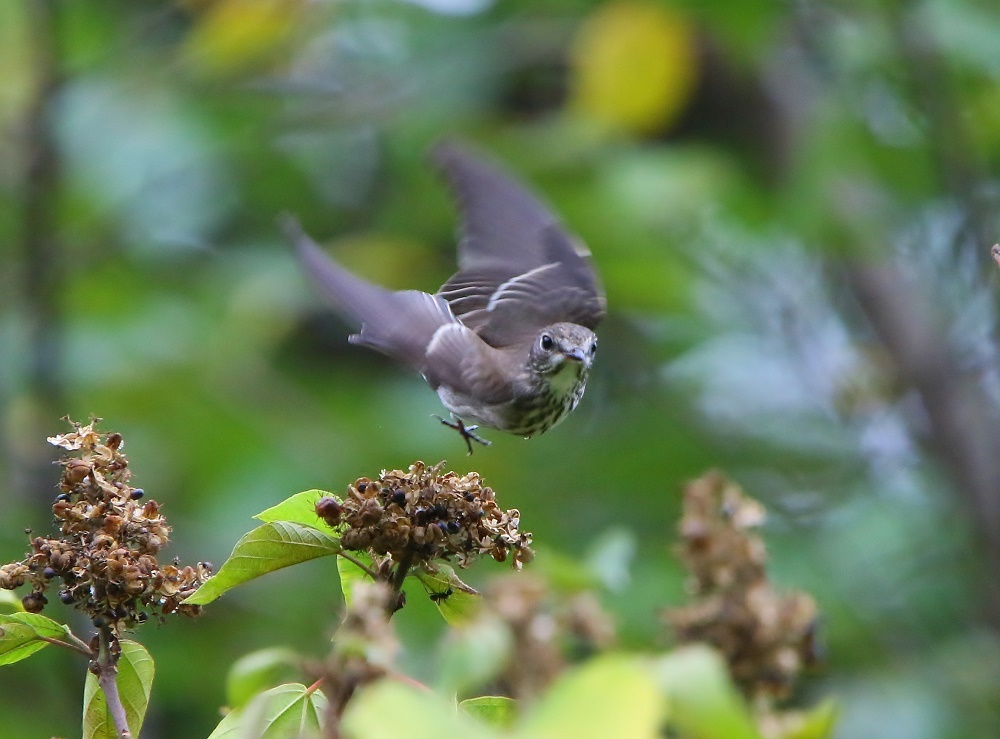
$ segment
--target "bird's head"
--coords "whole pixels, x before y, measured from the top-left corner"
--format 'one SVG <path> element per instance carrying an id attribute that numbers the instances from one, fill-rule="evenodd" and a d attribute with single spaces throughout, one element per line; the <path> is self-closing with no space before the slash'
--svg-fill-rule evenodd
<path id="1" fill-rule="evenodd" d="M 573 323 L 563 322 L 547 326 L 536 335 L 529 356 L 529 364 L 536 371 L 544 375 L 560 374 L 565 370 L 571 370 L 574 375 L 589 371 L 596 352 L 597 338 L 594 332 L 583 326 Z"/>

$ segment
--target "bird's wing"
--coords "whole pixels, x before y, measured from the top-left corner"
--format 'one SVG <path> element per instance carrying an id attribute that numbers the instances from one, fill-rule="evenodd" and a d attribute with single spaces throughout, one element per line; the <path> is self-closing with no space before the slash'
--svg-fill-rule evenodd
<path id="1" fill-rule="evenodd" d="M 294 218 L 286 215 L 282 224 L 286 236 L 293 242 L 300 257 L 308 272 L 323 294 L 344 317 L 362 325 L 360 332 L 350 337 L 352 343 L 365 345 L 405 362 L 422 371 L 428 346 L 438 329 L 446 325 L 462 326 L 442 297 L 414 290 L 391 291 L 368 282 L 350 273 L 335 262 L 306 234 Z"/>
<path id="2" fill-rule="evenodd" d="M 513 398 L 516 389 L 514 384 L 517 368 L 512 362 L 511 354 L 491 347 L 470 328 L 458 322 L 440 327 L 435 333 L 428 345 L 425 359 L 421 372 L 432 388 L 447 387 L 454 393 L 465 396 L 485 405 L 493 405 L 510 402 Z"/>
<path id="3" fill-rule="evenodd" d="M 462 217 L 459 242 L 459 269 L 437 293 L 449 303 L 454 314 L 492 346 L 505 346 L 532 335 L 546 325 L 567 320 L 593 329 L 605 313 L 605 298 L 585 247 L 565 232 L 556 218 L 537 198 L 504 173 L 453 142 L 436 146 L 432 156 L 454 191 Z"/>
<path id="4" fill-rule="evenodd" d="M 294 218 L 284 217 L 282 225 L 287 237 L 293 242 L 305 267 L 324 295 L 341 314 L 361 325 L 360 333 L 350 336 L 351 342 L 368 346 L 416 367 L 435 391 L 442 384 L 459 393 L 489 404 L 502 403 L 511 400 L 513 390 L 508 374 L 510 362 L 509 353 L 495 349 L 455 317 L 448 304 L 442 297 L 414 290 L 391 291 L 365 281 L 339 266 L 305 233 Z"/>

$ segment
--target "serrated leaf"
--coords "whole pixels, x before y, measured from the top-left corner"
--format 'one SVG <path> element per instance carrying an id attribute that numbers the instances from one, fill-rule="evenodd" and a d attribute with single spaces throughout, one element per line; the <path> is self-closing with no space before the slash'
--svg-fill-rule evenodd
<path id="1" fill-rule="evenodd" d="M 258 527 L 242 537 L 221 569 L 184 602 L 188 604 L 203 605 L 212 601 L 231 588 L 276 570 L 316 558 L 337 554 L 341 549 L 339 539 L 309 526 L 285 521 L 272 521 Z"/>
<path id="2" fill-rule="evenodd" d="M 482 696 L 461 701 L 458 705 L 470 715 L 494 727 L 501 728 L 507 728 L 512 725 L 516 717 L 516 701 L 512 698 L 501 696 Z"/>
<path id="3" fill-rule="evenodd" d="M 342 732 L 353 739 L 469 739 L 493 739 L 499 735 L 489 727 L 456 710 L 453 703 L 446 702 L 437 694 L 418 690 L 412 686 L 393 680 L 383 680 L 361 689 L 349 703 L 341 723 Z"/>
<path id="4" fill-rule="evenodd" d="M 615 654 L 598 657 L 564 674 L 531 710 L 517 735 L 523 739 L 581 739 L 587 737 L 625 737 L 640 739 L 659 737 L 661 725 L 666 712 L 666 702 L 658 690 L 649 666 L 635 658 Z"/>
<path id="5" fill-rule="evenodd" d="M 301 658 L 291 649 L 274 647 L 255 651 L 245 655 L 234 662 L 228 672 L 226 680 L 226 698 L 229 709 L 239 709 L 246 705 L 253 697 L 278 684 L 297 668 Z"/>
<path id="6" fill-rule="evenodd" d="M 327 706 L 327 699 L 320 691 L 309 689 L 301 684 L 285 684 L 268 690 L 258 695 L 243 709 L 231 711 L 218 725 L 208 739 L 242 739 L 247 736 L 256 739 L 298 739 L 304 737 L 320 735 Z"/>
<path id="7" fill-rule="evenodd" d="M 458 626 L 468 623 L 475 615 L 481 603 L 478 592 L 459 578 L 452 567 L 445 565 L 437 565 L 437 572 L 418 570 L 412 573 L 422 584 L 444 619 L 449 625 Z"/>
<path id="8" fill-rule="evenodd" d="M 24 659 L 45 647 L 49 644 L 39 637 L 44 637 L 63 640 L 69 632 L 68 627 L 40 614 L 17 612 L 19 613 L 0 614 L 0 665 L 12 664 Z"/>
<path id="9" fill-rule="evenodd" d="M 306 525 L 334 536 L 340 536 L 341 528 L 331 526 L 323 519 L 317 515 L 315 510 L 316 504 L 322 497 L 332 497 L 340 501 L 338 497 L 321 490 L 314 489 L 298 493 L 272 507 L 265 510 L 253 517 L 264 522 L 286 521 Z"/>
<path id="10" fill-rule="evenodd" d="M 132 737 L 139 737 L 148 705 L 155 670 L 152 658 L 142 645 L 129 640 L 122 640 L 116 681 L 120 698 L 126 714 L 126 718 Z M 88 671 L 85 684 L 83 722 L 83 739 L 119 739 L 113 720 L 108 709 L 106 696 L 100 688 L 97 676 Z"/>
<path id="11" fill-rule="evenodd" d="M 354 586 L 360 582 L 371 581 L 369 575 L 354 563 L 344 557 L 338 557 L 338 569 L 342 594 L 344 599 L 345 605 L 349 607 L 352 601 Z M 370 567 L 372 563 L 372 558 L 361 552 L 351 552 L 352 557 Z"/>
<path id="12" fill-rule="evenodd" d="M 655 662 L 655 671 L 660 683 L 666 692 L 671 709 L 670 724 L 682 734 L 696 736 L 700 739 L 761 739 L 741 697 L 732 684 L 724 661 L 714 650 L 701 644 L 678 648 Z"/>

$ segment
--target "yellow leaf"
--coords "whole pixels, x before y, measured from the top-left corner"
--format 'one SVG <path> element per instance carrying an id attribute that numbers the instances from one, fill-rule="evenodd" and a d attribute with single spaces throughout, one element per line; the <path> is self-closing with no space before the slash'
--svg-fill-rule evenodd
<path id="1" fill-rule="evenodd" d="M 697 52 L 694 25 L 680 12 L 661 5 L 633 0 L 620 0 L 602 6 L 587 18 L 576 35 L 571 50 L 573 74 L 570 110 L 595 120 L 611 128 L 637 133 L 648 133 L 661 130 L 674 120 L 690 97 L 697 77 Z"/>
<path id="2" fill-rule="evenodd" d="M 185 43 L 188 59 L 203 71 L 215 74 L 229 74 L 255 68 L 272 60 L 292 31 L 301 5 L 300 0 L 220 0 L 206 7 Z"/>

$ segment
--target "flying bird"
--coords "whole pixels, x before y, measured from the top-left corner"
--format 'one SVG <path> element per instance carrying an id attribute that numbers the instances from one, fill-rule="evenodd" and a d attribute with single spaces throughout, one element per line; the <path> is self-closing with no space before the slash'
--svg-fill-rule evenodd
<path id="1" fill-rule="evenodd" d="M 473 441 L 490 444 L 474 432 L 482 425 L 528 438 L 545 432 L 565 418 L 581 400 L 596 351 L 597 338 L 593 330 L 606 312 L 606 298 L 583 244 L 566 232 L 549 209 L 505 172 L 459 144 L 448 142 L 434 148 L 431 158 L 455 194 L 461 216 L 458 246 L 458 270 L 434 295 L 417 290 L 391 291 L 355 276 L 332 259 L 287 215 L 282 226 L 308 272 L 333 307 L 348 320 L 362 326 L 349 340 L 376 350 L 416 368 L 450 411 L 453 421 L 440 420 L 461 433 L 471 455 Z"/>

